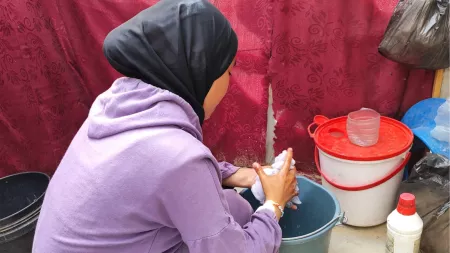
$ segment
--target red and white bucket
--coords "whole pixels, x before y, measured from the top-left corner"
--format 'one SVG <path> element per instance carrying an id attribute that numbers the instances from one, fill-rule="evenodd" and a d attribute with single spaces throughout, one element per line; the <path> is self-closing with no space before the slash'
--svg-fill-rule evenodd
<path id="1" fill-rule="evenodd" d="M 316 116 L 313 123 L 308 127 L 309 134 L 314 139 L 316 146 L 315 159 L 317 167 L 322 177 L 322 184 L 336 195 L 347 218 L 347 224 L 360 227 L 366 227 L 375 226 L 386 222 L 388 216 L 395 207 L 395 202 L 397 191 L 402 179 L 404 169 L 410 157 L 409 151 L 413 141 L 413 133 L 409 128 L 400 122 L 386 117 L 381 117 L 379 139 L 378 143 L 370 147 L 361 147 L 351 143 L 346 134 L 346 125 L 347 117 L 329 119 L 323 116 Z M 314 132 L 311 130 L 314 125 L 318 126 Z"/>

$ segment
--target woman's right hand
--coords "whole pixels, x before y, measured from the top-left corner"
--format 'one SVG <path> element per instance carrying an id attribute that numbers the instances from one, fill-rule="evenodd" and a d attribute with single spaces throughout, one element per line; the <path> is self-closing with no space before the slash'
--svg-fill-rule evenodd
<path id="1" fill-rule="evenodd" d="M 293 151 L 290 147 L 287 152 L 287 156 L 284 165 L 280 172 L 274 175 L 266 175 L 262 167 L 257 163 L 253 164 L 253 167 L 258 175 L 260 179 L 267 200 L 273 201 L 279 204 L 283 208 L 293 197 L 298 195 L 298 192 L 296 190 L 297 183 L 296 176 L 296 169 L 290 169 L 293 155 Z M 297 208 L 293 204 L 293 209 Z"/>

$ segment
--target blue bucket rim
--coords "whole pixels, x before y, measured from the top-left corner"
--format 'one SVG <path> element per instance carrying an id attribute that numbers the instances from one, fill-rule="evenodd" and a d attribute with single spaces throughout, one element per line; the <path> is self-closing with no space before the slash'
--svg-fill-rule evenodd
<path id="1" fill-rule="evenodd" d="M 294 241 L 300 240 L 307 241 L 314 239 L 315 237 L 323 234 L 327 232 L 331 229 L 335 227 L 338 222 L 343 222 L 341 221 L 345 220 L 345 216 L 341 211 L 341 207 L 339 203 L 339 202 L 334 194 L 321 185 L 304 176 L 296 176 L 297 180 L 299 179 L 303 179 L 325 191 L 328 195 L 330 195 L 333 200 L 336 207 L 336 209 L 333 218 L 327 223 L 318 229 L 308 234 L 294 237 L 285 238 L 281 238 L 281 241 L 287 243 Z M 246 189 L 242 192 L 249 191 L 250 191 L 250 189 Z"/>
<path id="2" fill-rule="evenodd" d="M 295 237 L 283 238 L 282 237 L 282 242 L 288 242 L 300 240 L 310 240 L 319 235 L 321 235 L 327 232 L 336 226 L 336 224 L 344 219 L 344 215 L 342 213 L 341 215 L 341 210 L 339 202 L 334 194 L 321 185 L 303 176 L 296 176 L 297 179 L 301 178 L 306 180 L 318 187 L 321 188 L 330 195 L 334 202 L 336 207 L 335 213 L 332 219 L 327 223 L 318 229 L 312 232 L 305 235 Z"/>
<path id="3" fill-rule="evenodd" d="M 323 186 L 319 184 L 304 176 L 301 176 L 297 175 L 296 178 L 299 179 L 303 179 L 322 189 L 330 195 L 334 202 L 336 207 L 335 213 L 332 219 L 327 223 L 325 225 L 314 231 L 305 235 L 295 237 L 283 238 L 282 237 L 282 242 L 288 243 L 294 241 L 300 240 L 307 241 L 312 240 L 316 236 L 321 235 L 327 232 L 331 229 L 335 227 L 338 222 L 344 223 L 343 222 L 345 219 L 345 214 L 341 213 L 341 210 L 339 202 L 334 194 Z M 243 189 L 245 190 L 241 192 L 250 191 L 250 189 Z"/>

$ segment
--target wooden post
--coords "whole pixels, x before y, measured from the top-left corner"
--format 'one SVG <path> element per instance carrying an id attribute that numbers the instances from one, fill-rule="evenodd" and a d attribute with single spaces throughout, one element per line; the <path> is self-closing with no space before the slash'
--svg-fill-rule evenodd
<path id="1" fill-rule="evenodd" d="M 439 98 L 441 94 L 441 90 L 444 77 L 444 69 L 440 69 L 435 72 L 435 77 L 433 86 L 432 97 L 435 98 Z"/>

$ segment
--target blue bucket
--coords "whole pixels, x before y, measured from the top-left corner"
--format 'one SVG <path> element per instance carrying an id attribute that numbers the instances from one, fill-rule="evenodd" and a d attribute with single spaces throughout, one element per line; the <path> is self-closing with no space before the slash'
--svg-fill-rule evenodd
<path id="1" fill-rule="evenodd" d="M 328 253 L 332 230 L 338 223 L 342 221 L 343 216 L 341 216 L 339 203 L 334 195 L 323 187 L 304 177 L 299 176 L 297 179 L 300 192 L 300 197 L 302 204 L 298 206 L 298 210 L 285 210 L 284 217 L 281 218 L 280 223 L 282 230 L 282 241 L 280 249 L 280 253 L 292 253 L 296 252 L 315 253 Z M 250 190 L 244 190 L 241 194 L 251 205 L 255 211 L 260 205 L 259 201 L 255 198 Z"/>

